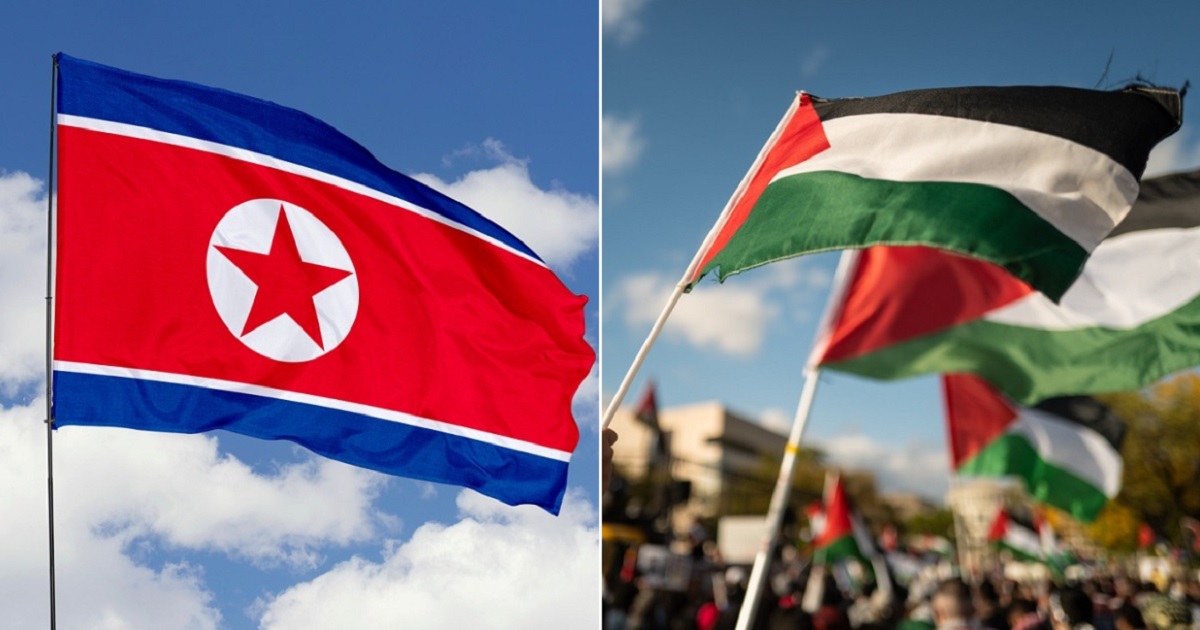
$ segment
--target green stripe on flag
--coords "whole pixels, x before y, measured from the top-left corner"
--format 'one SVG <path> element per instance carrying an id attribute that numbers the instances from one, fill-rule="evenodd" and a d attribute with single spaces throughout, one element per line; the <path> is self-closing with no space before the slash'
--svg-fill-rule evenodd
<path id="1" fill-rule="evenodd" d="M 1086 522 L 1093 522 L 1109 499 L 1103 491 L 1060 467 L 1043 460 L 1028 440 L 1019 435 L 1005 434 L 995 440 L 962 465 L 956 472 L 961 475 L 986 477 L 1007 476 L 1019 477 L 1025 482 L 1030 494 L 1039 501 L 1066 511 L 1076 518 Z"/>
<path id="2" fill-rule="evenodd" d="M 998 546 L 1011 552 L 1019 559 L 1026 561 L 1030 561 L 1043 562 L 1044 559 L 1038 554 L 1033 554 L 1028 550 L 1016 545 L 1008 544 L 1002 540 L 995 542 Z"/>
<path id="3" fill-rule="evenodd" d="M 817 549 L 814 553 L 814 562 L 829 564 L 841 560 L 849 558 L 861 559 L 865 559 L 858 546 L 857 542 L 851 533 L 836 539 L 827 545 Z"/>
<path id="4" fill-rule="evenodd" d="M 1047 398 L 1081 392 L 1107 392 L 1136 388 L 1166 375 L 1200 363 L 1200 346 L 1194 340 L 1200 337 L 1200 295 L 1183 306 L 1163 316 L 1127 330 L 1094 327 L 1071 330 L 1048 330 L 977 320 L 935 334 L 916 338 L 856 358 L 825 364 L 830 369 L 881 379 L 896 379 L 931 373 L 971 372 L 984 377 L 1016 401 L 1029 406 Z"/>
<path id="5" fill-rule="evenodd" d="M 1042 287 L 1047 295 L 1058 298 L 1076 278 L 1088 252 L 1007 192 L 991 186 L 953 182 L 900 182 L 867 178 L 840 172 L 821 171 L 791 175 L 769 184 L 747 219 L 725 248 L 706 265 L 703 274 L 716 269 L 721 280 L 747 269 L 805 253 L 877 244 L 924 245 L 948 249 L 998 264 L 1030 284 Z"/>

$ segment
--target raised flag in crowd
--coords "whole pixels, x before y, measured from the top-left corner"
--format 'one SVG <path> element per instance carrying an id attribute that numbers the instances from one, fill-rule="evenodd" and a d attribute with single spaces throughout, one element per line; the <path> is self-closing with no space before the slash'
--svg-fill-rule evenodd
<path id="1" fill-rule="evenodd" d="M 807 511 L 814 530 L 814 563 L 832 563 L 846 559 L 855 559 L 866 563 L 881 555 L 873 536 L 854 509 L 846 493 L 840 475 L 836 473 L 827 473 L 822 502 L 819 507 L 810 506 Z"/>
<path id="2" fill-rule="evenodd" d="M 826 368 L 875 378 L 892 379 L 930 373 L 969 372 L 981 375 L 1019 403 L 1030 404 L 1055 396 L 1139 388 L 1175 371 L 1200 364 L 1200 336 L 1193 333 L 1200 324 L 1200 258 L 1200 170 L 1144 180 L 1139 197 L 1128 217 L 1095 249 L 1080 278 L 1056 305 L 997 266 L 924 247 L 876 247 L 860 252 L 830 333 L 812 359 Z"/>
<path id="3" fill-rule="evenodd" d="M 1065 545 L 1059 539 L 1052 524 L 1047 517 L 1044 509 L 1035 510 L 1033 523 L 1041 542 L 1042 555 L 1046 563 L 1055 571 L 1061 574 L 1070 565 L 1077 561 L 1074 553 Z"/>
<path id="4" fill-rule="evenodd" d="M 949 443 L 953 473 L 960 476 L 1015 477 L 1023 482 L 1032 497 L 1048 505 L 1062 509 L 1078 519 L 1089 522 L 1095 519 L 1108 500 L 1116 496 L 1121 487 L 1123 464 L 1120 449 L 1127 427 L 1109 408 L 1093 398 L 1082 396 L 1049 399 L 1032 407 L 1018 406 L 974 374 L 943 375 Z"/>
<path id="5" fill-rule="evenodd" d="M 1021 560 L 1043 562 L 1044 558 L 1041 539 L 1038 532 L 1033 524 L 1016 517 L 1002 506 L 989 527 L 987 538 L 988 542 L 998 547 L 1009 551 L 1017 558 Z"/>
<path id="6" fill-rule="evenodd" d="M 59 54 L 57 60 L 58 197 L 53 368 L 54 425 L 99 425 L 187 433 L 223 429 L 259 438 L 290 440 L 322 455 L 382 472 L 469 487 L 508 503 L 537 505 L 557 513 L 578 433 L 571 411 L 572 397 L 595 360 L 584 338 L 584 297 L 572 294 L 534 252 L 512 234 L 470 208 L 380 164 L 368 151 L 330 126 L 300 111 L 214 88 L 140 75 Z"/>
<path id="7" fill-rule="evenodd" d="M 849 558 L 865 560 L 866 556 L 859 546 L 851 516 L 851 509 L 840 476 L 836 474 L 827 474 L 824 491 L 819 531 L 813 542 L 814 550 L 814 562 L 828 564 Z"/>
<path id="8" fill-rule="evenodd" d="M 763 264 L 806 253 L 883 244 L 927 245 L 993 262 L 1057 301 L 1075 280 L 1089 254 L 1127 214 L 1138 193 L 1138 183 L 1152 147 L 1180 127 L 1181 96 L 1174 90 L 1132 86 L 1111 92 L 1059 87 L 981 87 L 918 90 L 870 98 L 825 99 L 800 93 L 718 221 L 690 279 L 689 287 L 712 271 L 721 279 Z"/>
<path id="9" fill-rule="evenodd" d="M 810 574 L 803 605 L 806 610 L 812 610 L 813 602 L 819 601 L 824 579 L 824 566 L 847 560 L 857 561 L 873 578 L 877 587 L 870 601 L 849 611 L 851 618 L 878 616 L 882 610 L 886 609 L 893 596 L 893 576 L 885 556 L 846 494 L 840 475 L 833 473 L 827 473 L 822 506 L 818 508 L 809 507 L 808 513 L 816 534 L 814 541 L 813 563 L 817 568 Z"/>
<path id="10" fill-rule="evenodd" d="M 647 382 L 645 393 L 639 401 L 635 410 L 635 418 L 650 430 L 650 442 L 648 455 L 651 466 L 662 466 L 668 464 L 670 456 L 669 436 L 663 430 L 659 421 L 656 387 L 654 381 Z"/>

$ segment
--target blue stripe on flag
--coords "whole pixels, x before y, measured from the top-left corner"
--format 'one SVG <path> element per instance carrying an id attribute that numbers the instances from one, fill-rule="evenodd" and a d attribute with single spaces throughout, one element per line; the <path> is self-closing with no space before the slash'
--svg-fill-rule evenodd
<path id="1" fill-rule="evenodd" d="M 469 487 L 511 505 L 535 504 L 557 515 L 565 489 L 568 463 L 513 450 L 462 437 L 349 412 L 271 398 L 184 385 L 121 377 L 54 371 L 54 425 L 111 426 L 191 434 L 220 428 L 256 438 L 290 440 L 328 458 L 390 474 Z"/>
<path id="2" fill-rule="evenodd" d="M 503 228 L 464 205 L 419 182 L 385 167 L 365 148 L 326 123 L 300 111 L 260 99 L 184 81 L 164 80 L 58 54 L 59 79 L 57 106 L 59 113 L 135 125 L 253 151 L 328 173 L 408 201 L 490 237 L 537 260 L 541 260 L 528 246 Z"/>

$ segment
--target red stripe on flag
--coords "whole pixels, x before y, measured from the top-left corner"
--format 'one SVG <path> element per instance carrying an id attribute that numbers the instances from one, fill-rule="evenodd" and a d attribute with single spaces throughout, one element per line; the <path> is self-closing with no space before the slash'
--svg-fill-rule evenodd
<path id="1" fill-rule="evenodd" d="M 999 266 L 924 246 L 872 247 L 861 252 L 821 363 L 846 360 L 976 319 L 991 311 L 1031 293 L 1032 289 Z"/>
<path id="2" fill-rule="evenodd" d="M 591 367 L 593 353 L 582 338 L 584 297 L 571 294 L 550 270 L 472 236 L 388 204 L 311 179 L 201 151 L 70 127 L 59 127 L 60 169 L 55 359 L 242 382 L 376 407 L 501 435 L 568 452 L 573 450 L 579 435 L 570 413 L 572 395 Z M 282 199 L 307 209 L 338 236 L 354 263 L 360 294 L 358 315 L 345 341 L 327 354 L 303 363 L 276 362 L 245 347 L 223 324 L 210 297 L 205 260 L 214 228 L 228 209 L 254 198 Z"/>
<path id="3" fill-rule="evenodd" d="M 983 379 L 969 374 L 943 374 L 943 385 L 947 416 L 948 438 L 953 468 L 956 469 L 1005 432 L 1006 428 L 1017 418 L 1017 412 L 999 392 Z"/>
<path id="4" fill-rule="evenodd" d="M 727 244 L 734 234 L 743 225 L 757 201 L 774 176 L 781 170 L 802 162 L 829 148 L 829 143 L 820 120 L 807 94 L 800 94 L 801 103 L 786 124 L 778 140 L 770 149 L 742 195 L 735 201 L 727 220 L 701 260 L 689 282 L 695 282 L 704 268 Z"/>

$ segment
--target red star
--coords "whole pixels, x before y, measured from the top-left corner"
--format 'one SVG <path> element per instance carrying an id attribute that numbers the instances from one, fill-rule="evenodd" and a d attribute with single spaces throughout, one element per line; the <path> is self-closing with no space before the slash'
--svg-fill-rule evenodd
<path id="1" fill-rule="evenodd" d="M 228 260 L 242 271 L 257 287 L 253 304 L 240 336 L 244 336 L 285 313 L 320 347 L 324 349 L 313 298 L 318 293 L 349 276 L 353 272 L 305 262 L 301 259 L 286 213 L 281 205 L 270 250 L 265 254 L 219 246 L 215 246 Z"/>

